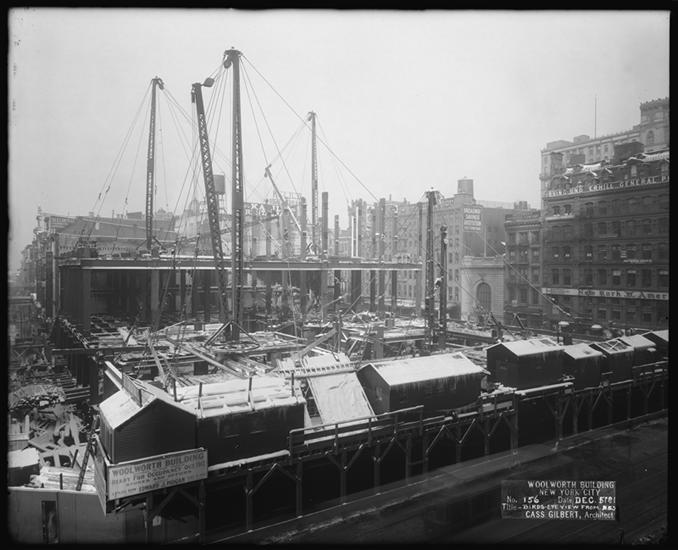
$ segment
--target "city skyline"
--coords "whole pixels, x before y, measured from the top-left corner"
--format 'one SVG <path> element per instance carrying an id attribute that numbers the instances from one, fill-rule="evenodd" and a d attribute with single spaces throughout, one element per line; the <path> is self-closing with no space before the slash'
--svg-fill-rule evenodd
<path id="1" fill-rule="evenodd" d="M 120 176 L 109 181 L 105 202 L 96 203 L 146 88 L 153 76 L 160 76 L 184 110 L 190 112 L 189 87 L 218 67 L 224 50 L 234 46 L 246 56 L 255 96 L 243 102 L 244 122 L 251 122 L 249 110 L 262 98 L 275 107 L 263 111 L 278 144 L 283 144 L 300 124 L 297 116 L 316 110 L 332 152 L 319 146 L 320 172 L 319 191 L 330 191 L 330 215 L 340 214 L 342 228 L 347 225 L 345 204 L 358 197 L 373 203 L 376 196 L 416 202 L 432 186 L 451 197 L 459 178 L 474 178 L 477 199 L 509 202 L 524 200 L 539 207 L 540 152 L 546 143 L 582 134 L 601 135 L 625 131 L 639 122 L 639 103 L 668 95 L 668 12 L 377 12 L 169 10 L 107 10 L 21 9 L 10 12 L 9 88 L 10 112 L 9 214 L 10 222 L 10 269 L 18 267 L 20 251 L 30 242 L 38 206 L 55 214 L 87 215 L 94 203 L 102 216 L 124 210 L 144 210 L 144 123 L 138 123 L 129 164 L 120 163 Z M 176 122 L 167 117 L 159 140 L 166 148 L 155 204 L 181 214 L 181 181 L 187 179 L 187 158 L 168 135 Z M 259 152 L 259 138 L 250 125 L 245 131 L 246 200 L 261 200 L 274 194 L 262 183 L 265 164 L 277 155 L 272 143 Z M 291 183 L 281 174 L 281 188 L 311 196 L 307 159 L 290 165 Z M 228 121 L 225 117 L 215 145 L 227 151 Z"/>

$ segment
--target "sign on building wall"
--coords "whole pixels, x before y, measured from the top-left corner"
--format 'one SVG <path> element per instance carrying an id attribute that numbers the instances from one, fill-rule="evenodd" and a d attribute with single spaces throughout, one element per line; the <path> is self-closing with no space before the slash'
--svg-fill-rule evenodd
<path id="1" fill-rule="evenodd" d="M 463 231 L 470 231 L 481 232 L 481 208 L 476 206 L 463 206 Z"/>
<path id="2" fill-rule="evenodd" d="M 121 464 L 109 465 L 106 472 L 107 484 L 107 500 L 113 500 L 177 485 L 198 481 L 207 477 L 207 451 L 203 449 L 194 449 L 187 451 L 182 451 L 140 460 L 132 461 Z"/>
<path id="3" fill-rule="evenodd" d="M 636 299 L 657 300 L 668 301 L 670 293 L 666 292 L 640 291 L 597 289 L 555 288 L 542 288 L 542 293 L 556 295 L 579 296 L 602 297 Z"/>
<path id="4" fill-rule="evenodd" d="M 593 193 L 603 191 L 613 190 L 640 186 L 669 183 L 669 175 L 658 175 L 648 177 L 631 179 L 613 182 L 588 184 L 589 185 L 580 184 L 568 189 L 550 190 L 545 192 L 544 197 L 549 198 L 586 193 Z"/>

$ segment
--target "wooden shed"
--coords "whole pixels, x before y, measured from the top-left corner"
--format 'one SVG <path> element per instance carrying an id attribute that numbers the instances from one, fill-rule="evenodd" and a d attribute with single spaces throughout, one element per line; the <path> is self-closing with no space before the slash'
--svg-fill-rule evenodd
<path id="1" fill-rule="evenodd" d="M 265 376 L 255 376 L 251 380 L 247 379 L 233 379 L 210 384 L 203 384 L 202 389 L 197 386 L 177 388 L 178 401 L 194 411 L 197 417 L 197 446 L 208 449 L 208 464 L 213 465 L 287 449 L 289 430 L 304 427 L 305 400 L 297 383 L 293 387 L 283 377 Z"/>
<path id="2" fill-rule="evenodd" d="M 111 463 L 118 463 L 173 452 L 196 448 L 196 417 L 189 409 L 174 401 L 161 390 L 137 381 L 140 391 L 137 395 L 133 395 L 125 389 L 120 390 L 100 403 L 100 439 Z"/>
<path id="3" fill-rule="evenodd" d="M 592 348 L 601 352 L 604 354 L 601 373 L 606 374 L 610 382 L 615 382 L 630 379 L 632 378 L 632 370 L 634 358 L 634 348 L 628 344 L 618 339 L 611 340 L 589 344 Z"/>
<path id="4" fill-rule="evenodd" d="M 668 356 L 669 333 L 668 328 L 664 330 L 647 332 L 642 335 L 646 338 L 652 341 L 655 345 L 657 352 L 658 359 L 667 358 Z"/>
<path id="5" fill-rule="evenodd" d="M 630 335 L 618 338 L 625 343 L 633 347 L 634 351 L 634 366 L 650 364 L 656 362 L 658 359 L 657 349 L 653 341 L 641 335 Z"/>
<path id="6" fill-rule="evenodd" d="M 460 352 L 395 360 L 382 363 L 364 365 L 358 372 L 358 377 L 373 410 L 377 414 L 423 405 L 425 414 L 432 415 L 473 403 L 480 394 L 481 379 L 487 373 L 484 369 L 476 365 Z"/>
<path id="7" fill-rule="evenodd" d="M 563 347 L 549 338 L 535 338 L 537 339 L 519 340 L 499 343 L 487 348 L 487 366 L 493 378 L 505 386 L 520 389 L 536 387 L 558 383 L 563 377 Z"/>
<path id="8" fill-rule="evenodd" d="M 601 368 L 603 360 L 603 353 L 590 347 L 588 344 L 581 343 L 563 347 L 563 373 L 575 377 L 575 389 L 599 386 L 601 381 Z"/>

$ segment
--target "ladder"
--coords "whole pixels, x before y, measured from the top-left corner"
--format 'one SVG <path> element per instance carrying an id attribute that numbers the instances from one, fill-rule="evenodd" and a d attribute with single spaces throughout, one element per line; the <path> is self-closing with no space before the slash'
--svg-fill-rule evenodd
<path id="1" fill-rule="evenodd" d="M 93 420 L 84 454 L 81 468 L 78 477 L 75 490 L 80 491 L 83 483 L 86 471 L 88 460 L 93 448 L 95 431 L 98 425 L 98 417 L 95 417 Z"/>

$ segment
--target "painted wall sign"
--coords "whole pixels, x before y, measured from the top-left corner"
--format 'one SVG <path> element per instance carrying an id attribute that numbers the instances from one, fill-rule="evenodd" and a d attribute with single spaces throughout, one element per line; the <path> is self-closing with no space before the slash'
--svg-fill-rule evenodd
<path id="1" fill-rule="evenodd" d="M 613 182 L 591 184 L 587 185 L 581 184 L 572 187 L 568 189 L 552 190 L 544 192 L 544 197 L 548 198 L 578 194 L 587 193 L 591 193 L 648 185 L 667 183 L 669 182 L 669 175 L 661 175 L 642 178 L 637 178 Z"/>
<path id="2" fill-rule="evenodd" d="M 108 500 L 112 500 L 176 485 L 183 484 L 207 478 L 207 451 L 203 449 L 193 449 L 120 464 L 109 465 L 106 474 L 107 480 Z"/>
<path id="3" fill-rule="evenodd" d="M 474 206 L 464 206 L 463 211 L 463 231 L 481 231 L 481 208 Z"/>
<path id="4" fill-rule="evenodd" d="M 501 515 L 502 519 L 542 519 L 546 520 L 563 519 L 596 520 L 616 520 L 616 481 L 552 480 L 502 480 Z"/>
<path id="5" fill-rule="evenodd" d="M 542 294 L 577 296 L 602 297 L 633 299 L 658 300 L 665 301 L 669 300 L 669 292 L 642 291 L 620 290 L 605 289 L 573 288 L 542 288 Z"/>

